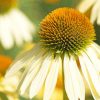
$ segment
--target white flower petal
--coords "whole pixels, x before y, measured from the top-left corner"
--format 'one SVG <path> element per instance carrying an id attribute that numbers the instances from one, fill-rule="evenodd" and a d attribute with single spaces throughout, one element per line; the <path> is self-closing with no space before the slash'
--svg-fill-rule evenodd
<path id="1" fill-rule="evenodd" d="M 88 48 L 86 52 L 90 59 L 94 65 L 94 66 L 96 69 L 99 74 L 100 72 L 100 61 L 97 56 L 93 49 L 94 48 Z"/>
<path id="2" fill-rule="evenodd" d="M 92 9 L 91 14 L 91 18 L 90 19 L 92 23 L 94 23 L 97 17 L 100 7 L 100 0 L 97 0 Z"/>
<path id="3" fill-rule="evenodd" d="M 64 70 L 65 84 L 65 88 L 69 99 L 72 100 L 79 100 L 77 99 L 84 100 L 85 98 L 85 89 L 82 77 L 79 71 L 74 58 L 72 56 L 69 60 L 69 58 L 65 53 L 64 60 Z"/>
<path id="4" fill-rule="evenodd" d="M 100 77 L 96 71 L 95 67 L 93 65 L 90 61 L 86 54 L 84 52 L 82 57 L 79 57 L 82 70 L 82 71 L 89 86 L 94 98 L 97 100 L 98 99 L 100 99 Z"/>
<path id="5" fill-rule="evenodd" d="M 37 52 L 35 52 L 36 54 L 33 55 L 34 57 L 32 59 L 30 59 L 29 65 L 28 62 L 24 63 L 27 64 L 26 68 L 24 68 L 25 69 L 23 73 L 21 72 L 22 75 L 21 74 L 20 81 L 17 88 L 17 91 L 19 91 L 19 88 L 21 88 L 22 84 L 23 84 L 24 80 L 27 77 L 27 74 L 30 74 L 33 75 L 34 77 L 32 77 L 34 79 L 35 76 L 34 75 L 36 75 L 37 72 L 38 72 L 40 66 L 39 66 L 39 64 L 41 64 L 42 61 L 42 62 L 45 55 L 44 54 L 45 54 L 45 50 L 41 52 L 39 51 L 38 55 L 37 55 Z M 31 79 L 30 79 L 30 82 L 28 81 L 27 87 L 24 90 L 25 91 L 25 90 L 28 92 L 23 92 L 23 91 L 21 91 L 21 94 L 24 94 L 24 95 L 28 93 L 29 90 L 29 86 L 28 86 L 31 83 Z M 36 64 L 35 63 L 37 63 L 38 62 L 39 63 L 36 69 L 36 66 L 35 66 Z M 34 70 L 35 67 L 34 75 L 33 74 L 32 72 Z M 41 62 L 39 62 L 41 58 Z M 34 67 L 33 64 L 35 64 Z M 31 60 L 33 60 L 31 61 Z M 31 74 L 32 73 L 32 74 Z M 26 85 L 26 84 L 25 85 Z M 26 90 L 27 89 L 27 90 Z"/>
<path id="6" fill-rule="evenodd" d="M 30 32 L 34 32 L 35 31 L 35 27 L 31 21 L 25 16 L 27 15 L 23 15 L 25 14 L 20 11 L 21 10 L 15 9 L 14 13 L 15 11 L 17 15 L 18 13 L 19 17 L 19 20 L 21 17 L 22 23 L 23 21 L 24 27 L 28 30 L 30 30 Z"/>
<path id="7" fill-rule="evenodd" d="M 42 56 L 40 57 L 35 61 L 34 60 L 30 66 L 30 68 L 24 80 L 20 89 L 21 93 L 22 96 L 24 94 L 26 90 L 29 86 L 36 75 L 40 68 L 41 64 L 43 61 L 44 60 Z"/>
<path id="8" fill-rule="evenodd" d="M 17 26 L 12 19 L 11 14 L 8 14 L 7 17 L 9 21 L 9 25 L 11 28 L 11 32 L 15 42 L 18 46 L 21 46 L 23 43 L 23 37 L 21 35 L 20 31 Z"/>
<path id="9" fill-rule="evenodd" d="M 4 48 L 9 49 L 14 45 L 14 41 L 12 35 L 11 34 L 11 30 L 9 29 L 9 25 L 8 21 L 5 16 L 1 16 L 3 17 L 0 17 L 0 40 Z"/>
<path id="10" fill-rule="evenodd" d="M 95 43 L 94 43 L 91 45 L 93 49 L 94 49 L 97 54 L 97 57 L 99 55 L 100 57 L 100 46 Z"/>
<path id="11" fill-rule="evenodd" d="M 95 2 L 97 0 L 82 0 L 82 1 L 77 8 L 79 9 L 79 11 L 83 12 L 83 13 L 87 11 Z"/>
<path id="12" fill-rule="evenodd" d="M 26 41 L 31 41 L 32 39 L 32 34 L 30 34 L 30 30 L 26 28 L 28 27 L 25 26 L 25 20 L 23 23 L 22 19 L 23 21 L 23 16 L 20 16 L 20 13 L 17 12 L 17 10 L 15 10 L 11 12 L 10 15 L 10 16 L 12 20 L 14 24 L 15 22 L 15 26 L 16 25 L 18 30 L 20 30 L 19 33 L 20 31 L 20 36 L 22 36 L 22 38 Z M 19 25 L 19 23 L 20 23 L 20 24 Z"/>
<path id="13" fill-rule="evenodd" d="M 50 100 L 50 96 L 51 96 L 54 89 L 56 85 L 57 79 L 59 68 L 61 65 L 61 59 L 58 57 L 57 59 L 56 57 L 52 63 L 50 71 L 47 77 L 45 85 L 44 96 L 43 100 Z"/>
<path id="14" fill-rule="evenodd" d="M 37 55 L 39 56 L 35 55 L 41 51 L 37 49 L 39 48 L 38 47 L 34 47 L 34 48 L 22 54 L 22 55 L 15 59 L 15 60 L 11 65 L 8 70 L 5 76 L 5 78 L 7 78 L 13 75 L 14 74 L 15 74 L 22 68 L 27 67 L 24 65 L 27 65 L 29 61 L 31 61 L 33 59 L 36 60 L 37 57 L 41 57 L 41 55 Z M 43 51 L 42 53 L 44 53 Z M 34 58 L 35 58 L 35 59 L 34 59 Z"/>
<path id="15" fill-rule="evenodd" d="M 39 91 L 41 88 L 44 82 L 48 72 L 50 65 L 52 61 L 52 56 L 48 55 L 45 59 L 41 67 L 39 72 L 38 72 L 36 76 L 32 82 L 32 85 L 31 83 L 29 94 L 30 98 L 34 97 Z"/>

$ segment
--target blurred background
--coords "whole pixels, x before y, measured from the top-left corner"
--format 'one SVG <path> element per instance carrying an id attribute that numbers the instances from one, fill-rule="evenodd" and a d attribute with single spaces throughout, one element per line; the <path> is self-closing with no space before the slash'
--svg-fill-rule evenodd
<path id="1" fill-rule="evenodd" d="M 6 84 L 2 83 L 3 81 L 4 75 L 6 71 L 11 63 L 15 58 L 16 56 L 22 52 L 24 52 L 24 51 L 29 49 L 32 48 L 33 45 L 39 41 L 38 35 L 37 34 L 39 31 L 39 26 L 41 21 L 48 13 L 57 8 L 62 7 L 68 7 L 77 8 L 78 4 L 82 1 L 80 0 L 18 0 L 17 3 L 17 7 L 28 19 L 34 26 L 32 27 L 34 27 L 34 31 L 30 32 L 32 33 L 32 40 L 27 42 L 25 41 L 22 45 L 18 46 L 16 44 L 9 49 L 5 49 L 0 41 L 0 100 L 30 100 L 30 99 L 23 97 L 22 97 L 16 93 L 15 92 L 13 93 L 8 91 L 5 87 L 7 87 L 8 83 Z M 96 35 L 97 39 L 96 41 L 99 45 L 100 43 L 100 25 L 98 25 L 95 21 L 94 25 L 96 33 L 97 37 Z M 86 100 L 93 100 L 92 95 L 91 97 L 91 93 L 87 93 Z M 60 92 L 61 89 L 59 84 L 57 90 L 59 92 L 56 92 L 56 97 L 60 95 L 61 95 Z M 85 14 L 90 18 L 90 14 L 91 10 L 90 8 Z M 32 100 L 41 100 L 41 95 L 40 98 L 37 98 L 37 97 Z M 0 5 L 2 4 L 1 0 L 0 1 Z M 54 97 L 56 99 L 51 99 L 54 100 L 58 100 Z M 59 83 L 60 85 L 60 81 L 58 81 Z M 6 0 L 5 0 L 3 1 L 8 1 Z M 0 14 L 1 16 L 2 14 L 2 13 Z"/>

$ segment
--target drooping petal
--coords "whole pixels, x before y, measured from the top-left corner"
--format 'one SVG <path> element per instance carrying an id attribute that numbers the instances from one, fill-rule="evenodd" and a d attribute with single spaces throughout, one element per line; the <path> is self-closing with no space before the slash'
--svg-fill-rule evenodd
<path id="1" fill-rule="evenodd" d="M 30 66 L 30 68 L 24 80 L 20 89 L 21 93 L 22 96 L 24 94 L 26 90 L 29 86 L 34 78 L 38 72 L 43 61 L 44 60 L 42 56 L 40 57 L 35 61 L 34 60 Z M 19 87 L 20 87 L 20 86 L 19 85 Z"/>
<path id="2" fill-rule="evenodd" d="M 23 17 L 22 15 L 21 17 L 19 12 L 17 12 L 17 9 L 15 10 L 10 13 L 10 17 L 12 20 L 14 25 L 18 27 L 16 27 L 18 31 L 19 30 L 20 30 L 19 33 L 21 34 L 19 34 L 22 38 L 23 40 L 27 41 L 31 41 L 32 39 L 32 33 L 31 35 L 29 29 L 27 29 L 26 25 L 25 27 L 26 23 L 25 25 L 26 19 L 23 23 Z M 20 25 L 19 23 L 20 21 Z"/>
<path id="3" fill-rule="evenodd" d="M 100 72 L 100 59 L 98 59 L 98 58 L 95 51 L 94 52 L 93 48 L 88 48 L 86 51 L 87 55 L 88 55 L 90 60 L 91 60 L 94 65 L 94 66 L 99 74 Z"/>
<path id="4" fill-rule="evenodd" d="M 21 17 L 21 19 L 23 23 L 25 28 L 31 32 L 34 32 L 35 31 L 35 27 L 33 23 L 28 19 L 26 15 L 19 10 L 17 9 L 16 8 L 14 12 L 19 15 L 19 20 Z"/>
<path id="5" fill-rule="evenodd" d="M 94 4 L 96 0 L 84 0 L 79 4 L 78 8 L 80 11 L 84 13 L 85 12 Z"/>
<path id="6" fill-rule="evenodd" d="M 69 60 L 69 58 L 65 53 L 64 60 L 64 70 L 65 84 L 66 93 L 67 93 L 69 100 L 79 100 L 77 99 L 84 100 L 85 98 L 85 89 L 82 77 L 79 71 L 76 63 L 74 58 L 72 56 Z"/>
<path id="7" fill-rule="evenodd" d="M 52 58 L 49 54 L 45 59 L 41 67 L 39 72 L 38 72 L 36 76 L 32 82 L 32 85 L 31 83 L 29 94 L 30 98 L 34 97 L 39 91 L 43 85 L 44 82 L 48 72 L 50 65 L 52 61 Z"/>
<path id="8" fill-rule="evenodd" d="M 11 16 L 13 19 L 12 19 L 15 23 L 16 26 L 17 24 L 18 29 L 22 29 L 20 30 L 21 34 L 19 35 L 22 35 L 24 40 L 27 41 L 28 41 L 32 40 L 32 34 L 30 33 L 34 32 L 35 28 L 31 22 L 32 21 L 29 21 L 27 17 L 20 11 L 18 9 L 14 9 L 13 11 L 12 9 Z M 21 22 L 20 24 L 18 23 Z"/>
<path id="9" fill-rule="evenodd" d="M 15 23 L 14 23 L 10 14 L 9 13 L 6 17 L 8 18 L 9 22 L 8 21 L 9 25 L 10 29 L 11 29 L 11 33 L 14 39 L 14 42 L 19 46 L 21 46 L 23 43 L 23 37 L 21 35 L 20 31 Z"/>
<path id="10" fill-rule="evenodd" d="M 51 96 L 54 89 L 56 85 L 57 79 L 59 68 L 61 65 L 61 59 L 58 57 L 57 59 L 56 57 L 52 63 L 49 74 L 48 74 L 45 85 L 44 95 L 44 99 L 42 100 L 50 100 L 50 96 Z"/>
<path id="11" fill-rule="evenodd" d="M 7 78 L 18 72 L 21 68 L 27 67 L 25 66 L 26 65 L 26 63 L 28 64 L 28 62 L 30 62 L 32 59 L 36 60 L 37 57 L 41 57 L 41 54 L 43 54 L 44 52 L 41 52 L 41 54 L 38 54 L 38 56 L 36 57 L 36 54 L 40 52 L 40 50 L 38 50 L 39 48 L 37 47 L 33 49 L 32 49 L 22 54 L 21 56 L 18 57 L 18 58 L 16 58 L 16 60 L 12 64 L 8 70 L 5 76 Z M 35 58 L 35 59 L 34 59 Z"/>
<path id="12" fill-rule="evenodd" d="M 95 52 L 97 53 L 97 57 L 98 55 L 100 59 L 100 46 L 98 44 L 94 43 L 90 46 L 95 50 Z"/>
<path id="13" fill-rule="evenodd" d="M 94 23 L 97 17 L 100 7 L 100 1 L 99 3 L 100 0 L 95 0 L 96 2 L 93 7 L 91 13 L 91 18 L 90 19 L 92 23 Z"/>
<path id="14" fill-rule="evenodd" d="M 100 99 L 100 77 L 95 68 L 85 53 L 84 52 L 82 57 L 80 56 L 79 58 L 82 70 L 82 71 L 89 86 L 94 98 L 97 100 L 98 99 Z"/>
<path id="15" fill-rule="evenodd" d="M 2 44 L 4 48 L 9 49 L 14 45 L 14 42 L 13 37 L 11 33 L 11 30 L 9 29 L 9 25 L 8 21 L 5 16 L 1 16 L 3 17 L 0 17 L 0 38 L 1 44 Z"/>

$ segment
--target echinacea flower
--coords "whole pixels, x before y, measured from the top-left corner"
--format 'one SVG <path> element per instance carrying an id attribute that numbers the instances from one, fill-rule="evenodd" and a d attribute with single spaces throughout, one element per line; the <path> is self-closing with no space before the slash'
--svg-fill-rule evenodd
<path id="1" fill-rule="evenodd" d="M 52 94 L 57 82 L 59 68 L 62 67 L 63 84 L 64 94 L 64 100 L 66 99 L 66 93 L 69 99 L 70 100 L 85 100 L 85 87 L 84 82 L 82 76 L 84 75 L 92 94 L 95 100 L 100 99 L 100 60 L 98 57 L 98 53 L 100 56 L 100 47 L 94 42 L 95 38 L 95 33 L 93 25 L 92 25 L 87 17 L 83 14 L 78 11 L 71 8 L 67 8 L 66 7 L 62 8 L 59 8 L 53 11 L 45 17 L 42 21 L 40 25 L 40 33 L 39 31 L 40 39 L 40 43 L 35 46 L 34 48 L 17 58 L 11 66 L 11 67 L 6 74 L 5 78 L 8 78 L 15 74 L 16 74 L 21 71 L 22 73 L 23 71 L 18 88 L 21 94 L 22 95 L 27 93 L 28 94 L 30 98 L 32 98 L 37 95 L 39 91 L 42 87 L 45 84 L 43 100 L 49 100 Z M 80 70 L 82 71 L 83 75 L 81 74 Z"/>
<path id="2" fill-rule="evenodd" d="M 23 42 L 27 42 L 32 41 L 32 32 L 34 32 L 34 28 L 35 29 L 33 24 L 29 20 L 17 7 L 16 4 L 17 6 L 17 1 L 15 0 L 0 0 L 0 42 L 5 49 L 9 49 L 13 47 L 15 44 L 19 46 L 23 44 Z"/>
<path id="3" fill-rule="evenodd" d="M 82 12 L 84 13 L 88 10 L 91 9 L 90 19 L 93 24 L 96 20 L 97 22 L 97 24 L 100 25 L 100 0 L 82 0 L 82 1 L 78 6 L 77 8 Z"/>

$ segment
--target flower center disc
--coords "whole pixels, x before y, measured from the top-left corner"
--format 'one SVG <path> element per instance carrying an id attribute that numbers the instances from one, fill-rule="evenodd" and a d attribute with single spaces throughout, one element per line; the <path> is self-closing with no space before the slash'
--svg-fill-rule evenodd
<path id="1" fill-rule="evenodd" d="M 41 23 L 40 32 L 41 41 L 45 47 L 53 50 L 57 52 L 58 51 L 66 52 L 71 53 L 77 53 L 82 50 L 87 46 L 92 43 L 92 42 L 95 38 L 95 33 L 93 25 L 92 25 L 87 17 L 76 10 L 75 10 L 71 8 L 59 8 L 53 11 L 45 17 Z"/>
<path id="2" fill-rule="evenodd" d="M 11 8 L 16 6 L 16 0 L 0 0 L 0 13 L 4 13 L 10 10 Z"/>

